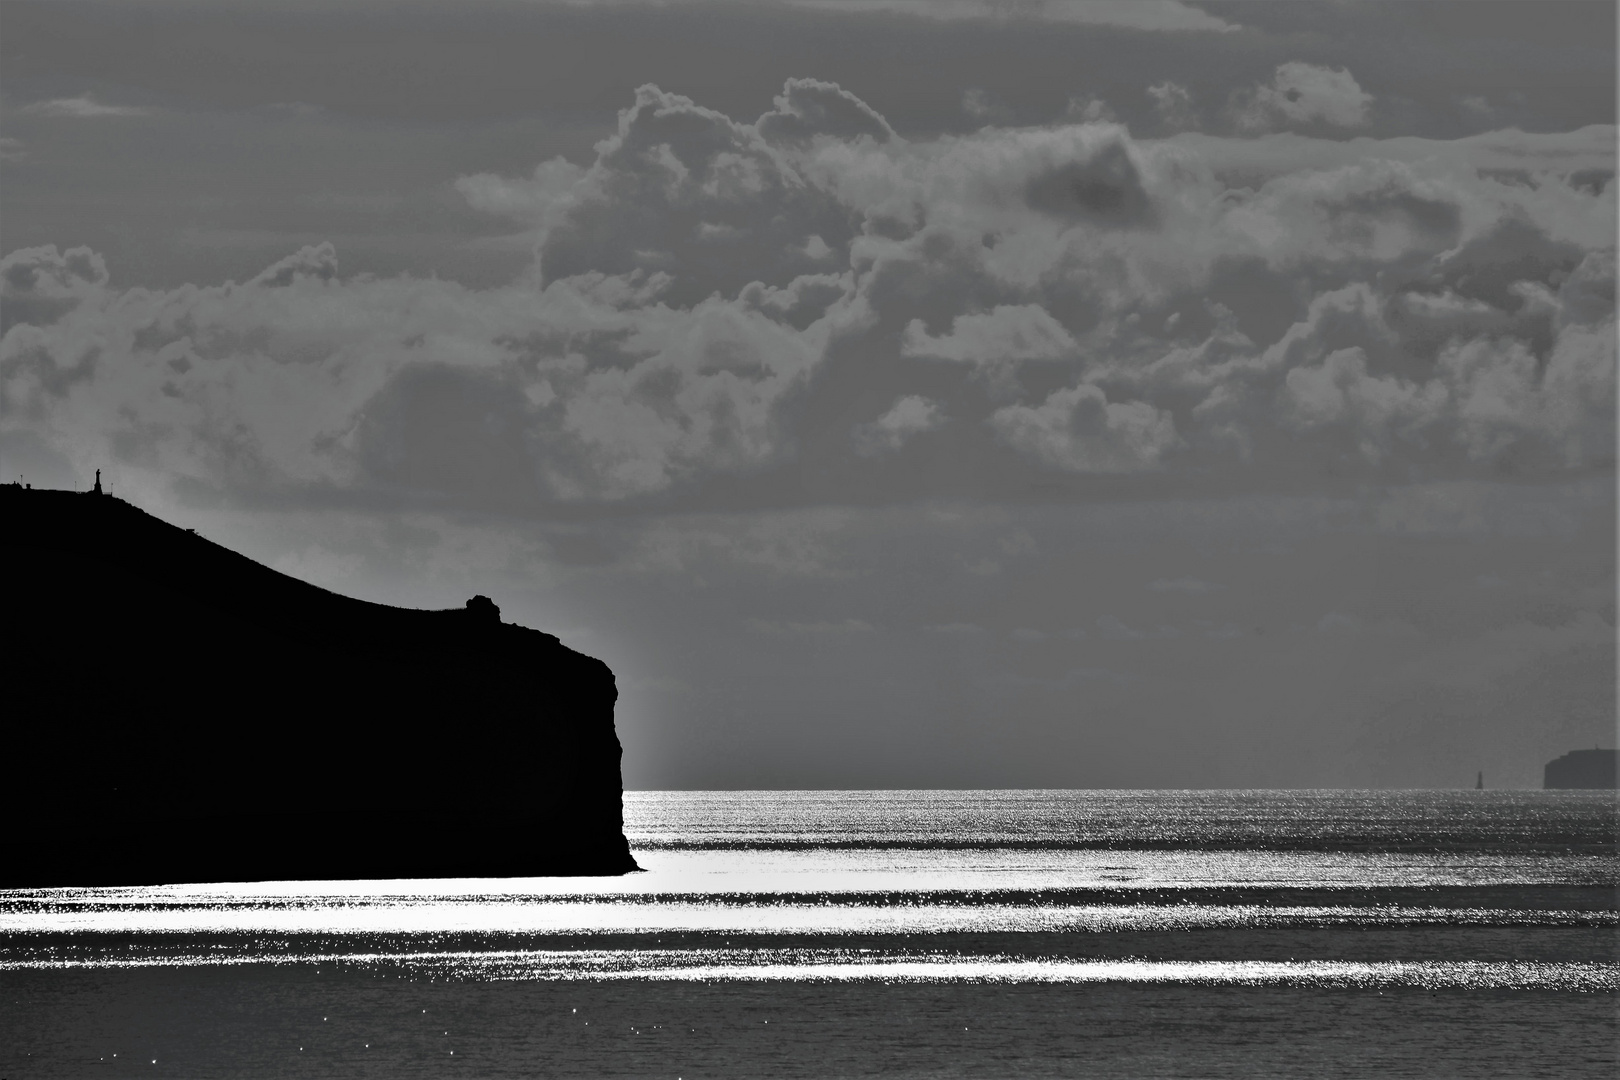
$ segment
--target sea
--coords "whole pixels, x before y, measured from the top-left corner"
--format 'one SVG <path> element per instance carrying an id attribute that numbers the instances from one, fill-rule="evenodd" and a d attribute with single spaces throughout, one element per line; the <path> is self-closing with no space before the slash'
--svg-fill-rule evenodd
<path id="1" fill-rule="evenodd" d="M 643 872 L 622 877 L 232 883 L 0 892 L 0 1077 L 1201 1077 L 1614 1077 L 1620 1074 L 1620 866 L 1616 793 L 1571 791 L 634 791 L 625 793 L 626 833 Z"/>

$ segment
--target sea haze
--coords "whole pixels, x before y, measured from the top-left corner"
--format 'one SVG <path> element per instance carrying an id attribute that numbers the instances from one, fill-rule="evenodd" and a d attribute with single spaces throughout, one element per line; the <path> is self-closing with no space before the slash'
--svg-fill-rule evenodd
<path id="1" fill-rule="evenodd" d="M 67 1075 L 138 1058 L 147 1075 L 441 1074 L 450 1062 L 482 1075 L 1295 1075 L 1432 1075 L 1436 1053 L 1471 1075 L 1612 1075 L 1617 991 L 1616 804 L 1611 792 L 1418 792 L 736 791 L 625 793 L 626 832 L 645 873 L 616 878 L 251 883 L 8 893 L 0 910 L 0 981 L 10 1002 L 6 1074 Z"/>

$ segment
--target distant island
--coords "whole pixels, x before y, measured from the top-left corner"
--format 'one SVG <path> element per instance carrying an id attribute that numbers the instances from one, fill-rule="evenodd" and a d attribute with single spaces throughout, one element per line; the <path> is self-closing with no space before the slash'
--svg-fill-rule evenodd
<path id="1" fill-rule="evenodd" d="M 620 746 L 614 727 L 615 679 L 607 665 L 565 647 L 553 635 L 503 622 L 496 604 L 481 595 L 450 611 L 410 610 L 347 598 L 282 574 L 100 491 L 38 491 L 19 483 L 0 485 L 0 543 L 6 558 L 4 665 L 0 672 L 6 827 L 0 841 L 0 888 L 252 880 L 620 874 L 638 869 L 622 831 Z"/>
<path id="2" fill-rule="evenodd" d="M 1617 749 L 1594 749 L 1572 751 L 1548 763 L 1544 771 L 1544 789 L 1615 789 L 1617 785 Z"/>

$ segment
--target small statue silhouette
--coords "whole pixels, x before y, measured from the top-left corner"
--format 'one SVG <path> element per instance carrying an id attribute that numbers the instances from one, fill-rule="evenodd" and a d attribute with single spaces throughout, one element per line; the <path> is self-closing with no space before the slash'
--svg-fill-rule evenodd
<path id="1" fill-rule="evenodd" d="M 92 493 L 99 495 L 103 493 L 100 476 L 101 470 L 97 468 L 96 473 L 95 485 Z"/>

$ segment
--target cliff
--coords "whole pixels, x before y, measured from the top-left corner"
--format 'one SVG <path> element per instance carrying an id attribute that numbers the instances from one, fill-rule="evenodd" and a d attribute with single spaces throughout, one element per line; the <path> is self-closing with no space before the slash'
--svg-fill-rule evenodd
<path id="1" fill-rule="evenodd" d="M 622 833 L 620 747 L 614 728 L 615 681 L 607 665 L 566 648 L 553 636 L 501 621 L 496 606 L 481 596 L 452 611 L 409 610 L 359 601 L 300 582 L 104 494 L 28 490 L 0 485 L 0 544 L 6 561 L 4 665 L 0 671 L 6 826 L 0 837 L 0 888 L 234 880 L 618 874 L 637 869 Z"/>

